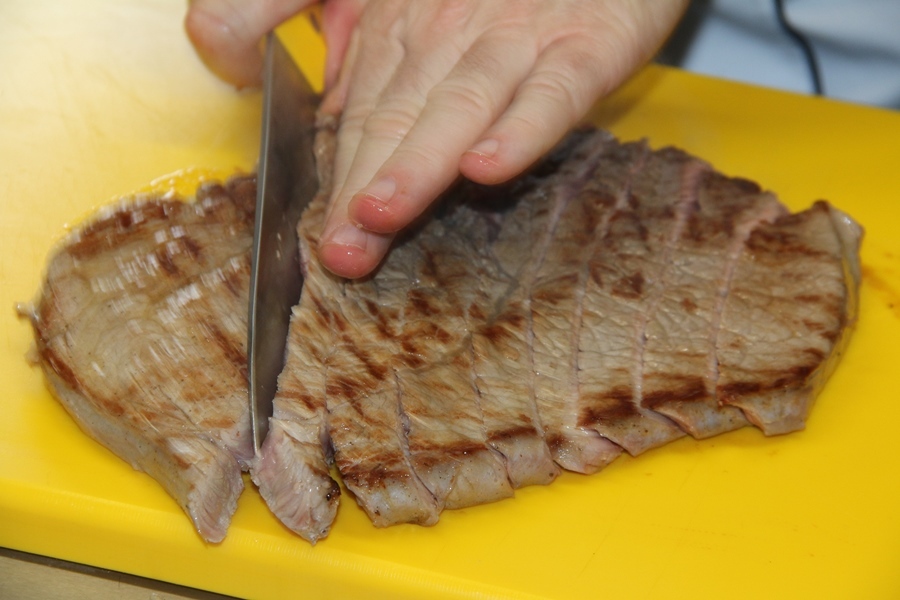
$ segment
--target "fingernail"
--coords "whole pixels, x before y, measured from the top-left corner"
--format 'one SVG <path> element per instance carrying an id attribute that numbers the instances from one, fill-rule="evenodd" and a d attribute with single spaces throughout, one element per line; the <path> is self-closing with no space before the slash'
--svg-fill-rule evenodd
<path id="1" fill-rule="evenodd" d="M 499 143 L 497 139 L 488 138 L 481 140 L 468 150 L 468 152 L 474 153 L 484 157 L 493 157 L 496 153 L 499 147 Z"/>
<path id="2" fill-rule="evenodd" d="M 325 243 L 357 248 L 361 250 L 365 250 L 367 245 L 368 235 L 365 231 L 351 224 L 343 224 L 334 229 L 329 235 L 325 236 Z"/>

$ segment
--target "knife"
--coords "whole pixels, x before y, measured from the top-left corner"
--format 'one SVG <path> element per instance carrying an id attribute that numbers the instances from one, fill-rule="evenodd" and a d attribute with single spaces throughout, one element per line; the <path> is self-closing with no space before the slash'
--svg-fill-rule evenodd
<path id="1" fill-rule="evenodd" d="M 303 283 L 296 228 L 301 214 L 317 191 L 318 185 L 314 154 L 315 114 L 319 99 L 276 34 L 271 32 L 267 38 L 264 64 L 262 125 L 251 270 L 248 328 L 248 376 L 253 442 L 257 453 L 268 431 L 268 422 L 272 414 L 278 376 L 284 366 L 287 338 L 292 307 L 298 303 Z"/>

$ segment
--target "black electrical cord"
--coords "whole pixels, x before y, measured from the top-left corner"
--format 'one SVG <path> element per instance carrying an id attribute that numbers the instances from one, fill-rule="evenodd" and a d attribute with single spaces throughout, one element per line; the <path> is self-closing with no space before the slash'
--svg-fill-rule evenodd
<path id="1" fill-rule="evenodd" d="M 813 47 L 808 39 L 789 22 L 786 16 L 783 0 L 774 0 L 776 12 L 776 17 L 780 26 L 791 39 L 796 43 L 803 53 L 810 74 L 813 90 L 815 94 L 821 96 L 824 92 L 820 70 L 817 58 Z"/>

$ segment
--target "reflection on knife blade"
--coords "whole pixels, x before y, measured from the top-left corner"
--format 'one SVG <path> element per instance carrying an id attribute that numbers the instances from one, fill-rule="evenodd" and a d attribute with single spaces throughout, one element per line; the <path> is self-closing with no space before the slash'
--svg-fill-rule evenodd
<path id="1" fill-rule="evenodd" d="M 297 221 L 318 188 L 313 148 L 315 133 L 315 114 L 318 98 L 277 36 L 273 33 L 268 35 L 264 72 L 264 98 L 252 261 L 248 330 L 248 369 L 250 402 L 254 444 L 258 451 L 267 432 L 278 376 L 282 368 L 291 309 L 299 300 L 302 284 L 296 230 Z"/>

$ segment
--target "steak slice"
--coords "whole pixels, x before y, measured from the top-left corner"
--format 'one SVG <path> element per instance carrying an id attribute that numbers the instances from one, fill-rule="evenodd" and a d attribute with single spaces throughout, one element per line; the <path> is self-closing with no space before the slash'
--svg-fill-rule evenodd
<path id="1" fill-rule="evenodd" d="M 581 320 L 581 272 L 591 249 L 596 227 L 605 221 L 600 216 L 609 206 L 609 197 L 589 189 L 603 166 L 614 181 L 622 168 L 614 155 L 618 145 L 613 138 L 597 133 L 585 142 L 584 159 L 570 160 L 567 166 L 573 175 L 561 177 L 557 193 L 542 193 L 551 199 L 555 218 L 546 249 L 536 267 L 529 291 L 534 379 L 534 392 L 539 413 L 554 460 L 563 468 L 584 472 L 592 472 L 609 463 L 621 453 L 621 448 L 595 432 L 578 427 L 576 404 L 579 398 L 577 356 L 575 352 Z"/>
<path id="2" fill-rule="evenodd" d="M 491 245 L 497 271 L 504 275 L 503 284 L 497 286 L 490 277 L 484 284 L 502 292 L 493 294 L 488 312 L 471 310 L 474 349 L 477 359 L 478 382 L 486 419 L 491 416 L 498 424 L 491 427 L 497 449 L 505 455 L 518 457 L 509 467 L 510 477 L 516 487 L 530 483 L 549 483 L 559 471 L 552 461 L 571 468 L 570 464 L 606 464 L 621 452 L 620 448 L 595 434 L 567 427 L 566 403 L 575 397 L 569 378 L 572 374 L 569 363 L 557 361 L 566 355 L 557 353 L 545 343 L 555 341 L 565 343 L 564 332 L 552 330 L 561 325 L 546 317 L 554 296 L 543 291 L 567 279 L 559 273 L 558 230 L 575 197 L 582 192 L 598 165 L 617 144 L 606 132 L 581 132 L 573 136 L 545 162 L 545 177 L 535 174 L 525 180 L 526 191 L 502 190 L 519 201 L 503 220 L 496 240 Z M 561 440 L 560 429 L 578 440 L 568 446 L 555 440 Z M 548 435 L 549 448 L 543 438 L 543 432 Z"/>
<path id="3" fill-rule="evenodd" d="M 706 167 L 703 162 L 673 150 L 651 153 L 642 143 L 622 146 L 630 166 L 617 193 L 616 202 L 606 228 L 599 236 L 585 267 L 582 318 L 576 350 L 579 364 L 580 396 L 575 414 L 581 427 L 595 430 L 634 455 L 683 436 L 684 432 L 668 419 L 641 406 L 642 355 L 646 324 L 652 311 L 665 291 L 665 273 L 669 266 L 673 246 L 677 243 L 695 196 L 697 180 Z"/>
<path id="4" fill-rule="evenodd" d="M 732 406 L 720 405 L 716 397 L 715 388 L 718 377 L 715 346 L 723 304 L 728 292 L 736 261 L 751 230 L 761 223 L 771 221 L 786 212 L 772 194 L 763 192 L 753 182 L 731 178 L 710 171 L 703 174 L 697 190 L 696 205 L 692 206 L 681 237 L 673 249 L 665 277 L 665 289 L 649 317 L 644 333 L 643 368 L 641 388 L 642 406 L 668 416 L 694 437 L 704 438 L 745 426 L 747 422 L 740 410 Z"/>
<path id="5" fill-rule="evenodd" d="M 471 350 L 464 313 L 475 294 L 474 278 L 468 277 L 470 264 L 481 260 L 457 233 L 477 228 L 479 216 L 472 212 L 450 211 L 446 218 L 437 220 L 396 248 L 375 279 L 343 283 L 341 292 L 329 298 L 343 318 L 328 371 L 334 374 L 333 384 L 326 387 L 329 422 L 337 465 L 348 487 L 377 524 L 389 524 L 397 513 L 388 500 L 398 497 L 409 503 L 398 514 L 413 514 L 414 522 L 433 523 L 442 508 L 467 506 L 509 496 L 512 492 L 503 461 L 489 446 L 473 379 Z"/>
<path id="6" fill-rule="evenodd" d="M 850 217 L 819 200 L 807 211 L 781 217 L 773 223 L 761 225 L 752 232 L 735 268 L 734 281 L 724 305 L 717 344 L 719 371 L 717 393 L 720 403 L 741 408 L 749 420 L 769 436 L 803 428 L 813 401 L 841 356 L 857 312 L 860 271 L 858 253 L 862 230 Z"/>
<path id="7" fill-rule="evenodd" d="M 105 209 L 93 220 L 66 236 L 50 258 L 43 287 L 32 315 L 38 355 L 52 391 L 84 431 L 135 467 L 155 478 L 188 514 L 201 536 L 212 543 L 223 539 L 243 486 L 240 470 L 253 458 L 248 406 L 245 344 L 252 223 L 255 200 L 255 178 L 242 176 L 225 184 L 201 187 L 192 202 L 146 196 Z"/>
<path id="8" fill-rule="evenodd" d="M 328 533 L 336 515 L 341 489 L 330 474 L 331 446 L 326 418 L 325 393 L 328 361 L 333 351 L 335 320 L 320 301 L 336 293 L 339 283 L 316 261 L 310 259 L 318 230 L 309 224 L 321 224 L 325 207 L 324 196 L 329 193 L 334 149 L 334 122 L 322 120 L 314 148 L 316 153 L 320 198 L 311 204 L 298 226 L 299 253 L 305 281 L 300 303 L 293 308 L 286 347 L 284 369 L 279 376 L 268 433 L 251 468 L 251 477 L 271 511 L 290 529 L 313 544 Z"/>
<path id="9" fill-rule="evenodd" d="M 280 375 L 268 432 L 256 461 L 251 468 L 251 476 L 270 509 L 288 528 L 313 544 L 328 533 L 335 517 L 340 495 L 340 488 L 330 475 L 330 444 L 325 417 L 324 395 L 326 376 L 325 365 L 331 353 L 331 323 L 320 313 L 305 308 L 322 295 L 321 284 L 330 280 L 323 274 L 313 274 L 322 266 L 306 263 L 304 267 L 307 277 L 306 292 L 292 314 L 284 369 Z M 298 318 L 301 313 L 317 315 L 315 321 Z M 309 242 L 301 237 L 301 247 Z"/>

